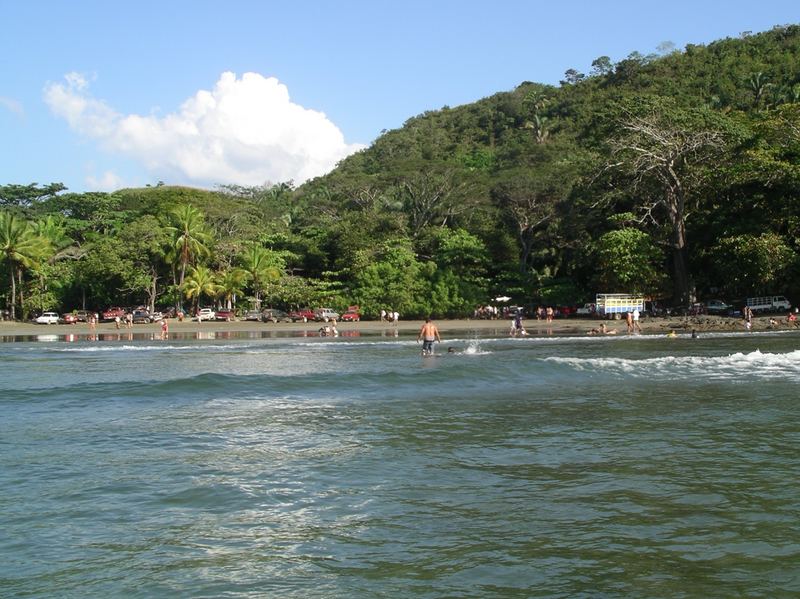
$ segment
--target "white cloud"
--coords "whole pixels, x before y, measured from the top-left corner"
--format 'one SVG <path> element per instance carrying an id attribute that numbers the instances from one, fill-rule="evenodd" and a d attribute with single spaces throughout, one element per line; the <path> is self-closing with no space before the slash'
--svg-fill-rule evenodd
<path id="1" fill-rule="evenodd" d="M 346 144 L 342 133 L 323 113 L 303 107 L 291 101 L 287 87 L 272 77 L 267 78 L 257 73 L 245 73 L 238 79 L 234 73 L 224 72 L 211 91 L 201 90 L 182 104 L 177 111 L 162 117 L 120 114 L 105 103 L 92 97 L 85 77 L 73 72 L 65 76 L 66 83 L 49 83 L 44 90 L 44 99 L 55 114 L 65 119 L 73 130 L 101 142 L 106 149 L 129 156 L 146 167 L 154 178 L 170 181 L 177 179 L 200 185 L 223 183 L 254 185 L 292 180 L 298 183 L 329 172 L 340 159 L 364 147 L 357 144 Z"/>
<path id="2" fill-rule="evenodd" d="M 21 117 L 24 116 L 24 109 L 22 103 L 12 98 L 0 96 L 0 105 L 8 110 L 13 113 Z"/>
<path id="3" fill-rule="evenodd" d="M 99 178 L 92 175 L 86 176 L 85 181 L 89 190 L 92 191 L 114 191 L 124 186 L 123 181 L 120 177 L 113 172 L 106 170 Z"/>

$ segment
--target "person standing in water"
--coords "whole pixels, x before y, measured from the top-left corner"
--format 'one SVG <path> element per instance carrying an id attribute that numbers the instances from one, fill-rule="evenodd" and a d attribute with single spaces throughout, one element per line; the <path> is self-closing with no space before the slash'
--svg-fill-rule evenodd
<path id="1" fill-rule="evenodd" d="M 417 341 L 423 340 L 422 351 L 422 356 L 431 355 L 433 352 L 433 344 L 435 340 L 441 343 L 441 340 L 438 329 L 429 316 L 419 331 Z"/>

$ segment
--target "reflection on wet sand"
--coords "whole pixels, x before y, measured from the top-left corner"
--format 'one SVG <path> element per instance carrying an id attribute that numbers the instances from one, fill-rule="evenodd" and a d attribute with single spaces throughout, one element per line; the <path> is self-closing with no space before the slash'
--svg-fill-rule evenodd
<path id="1" fill-rule="evenodd" d="M 79 333 L 32 335 L 0 335 L 0 342 L 29 342 L 33 341 L 50 342 L 83 342 L 162 341 L 159 333 L 149 332 L 140 333 L 131 331 L 109 332 L 98 333 L 94 330 L 86 333 Z M 302 337 L 300 338 L 319 337 L 318 330 L 300 330 L 268 331 L 214 331 L 172 332 L 168 333 L 167 340 L 223 340 L 246 339 L 283 338 Z M 359 337 L 363 334 L 358 330 L 346 330 L 338 332 L 340 337 Z M 380 332 L 382 336 L 398 337 L 398 330 Z"/>

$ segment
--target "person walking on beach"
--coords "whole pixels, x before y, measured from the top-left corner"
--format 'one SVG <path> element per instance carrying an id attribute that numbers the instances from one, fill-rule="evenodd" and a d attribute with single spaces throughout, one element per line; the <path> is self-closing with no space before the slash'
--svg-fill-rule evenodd
<path id="1" fill-rule="evenodd" d="M 627 333 L 630 334 L 633 332 L 634 325 L 633 324 L 633 316 L 631 312 L 627 312 L 626 317 Z"/>
<path id="2" fill-rule="evenodd" d="M 428 317 L 422 326 L 418 335 L 417 341 L 422 340 L 423 343 L 422 348 L 422 356 L 432 355 L 433 351 L 433 344 L 435 340 L 441 343 L 440 335 L 437 327 L 432 321 L 431 317 Z"/>
<path id="3" fill-rule="evenodd" d="M 167 319 L 162 319 L 161 322 L 161 326 L 160 339 L 164 340 L 167 339 L 168 333 L 168 324 L 166 320 Z"/>
<path id="4" fill-rule="evenodd" d="M 641 333 L 641 328 L 639 322 L 640 316 L 640 312 L 638 308 L 639 307 L 635 307 L 632 314 L 632 318 L 633 328 L 634 332 L 639 331 L 637 332 Z"/>
<path id="5" fill-rule="evenodd" d="M 512 337 L 521 336 L 525 336 L 527 333 L 524 328 L 522 321 L 522 313 L 518 311 L 512 323 L 510 334 Z"/>

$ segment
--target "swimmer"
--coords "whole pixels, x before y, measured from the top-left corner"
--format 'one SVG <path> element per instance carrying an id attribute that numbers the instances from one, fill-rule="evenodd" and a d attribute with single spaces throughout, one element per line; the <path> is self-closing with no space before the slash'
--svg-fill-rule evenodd
<path id="1" fill-rule="evenodd" d="M 673 330 L 671 330 L 667 335 L 667 337 L 672 338 L 673 338 L 677 337 L 677 333 Z"/>

